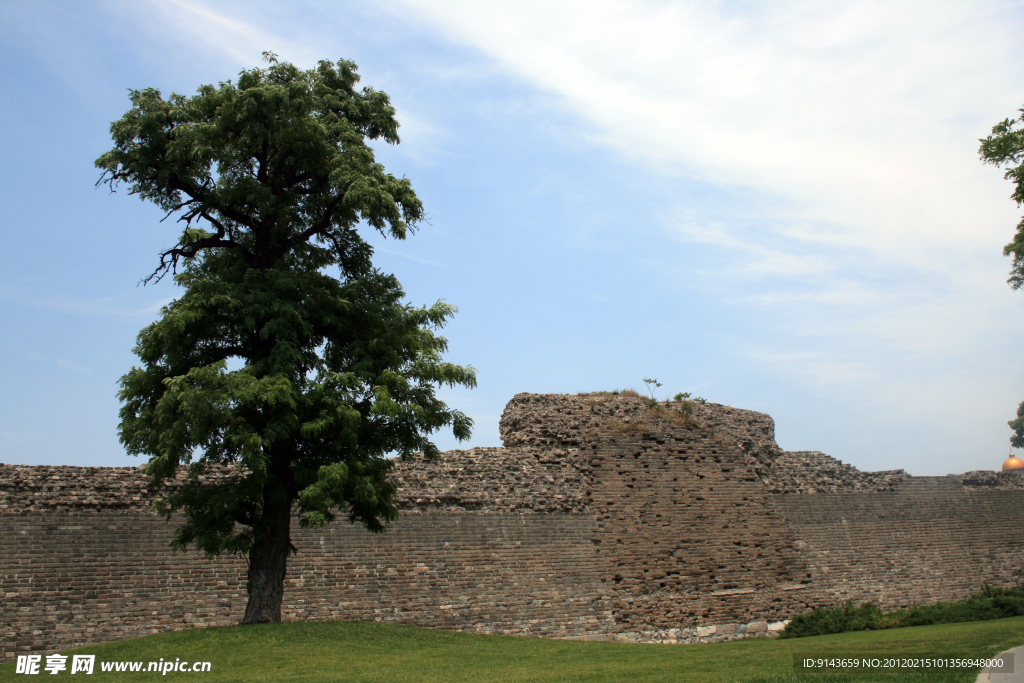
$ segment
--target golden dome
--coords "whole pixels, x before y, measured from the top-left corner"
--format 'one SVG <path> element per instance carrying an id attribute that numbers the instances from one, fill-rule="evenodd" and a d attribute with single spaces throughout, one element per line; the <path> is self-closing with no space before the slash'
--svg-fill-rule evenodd
<path id="1" fill-rule="evenodd" d="M 1003 462 L 1002 471 L 1020 470 L 1024 469 L 1024 460 L 1019 459 L 1011 453 L 1008 459 Z"/>

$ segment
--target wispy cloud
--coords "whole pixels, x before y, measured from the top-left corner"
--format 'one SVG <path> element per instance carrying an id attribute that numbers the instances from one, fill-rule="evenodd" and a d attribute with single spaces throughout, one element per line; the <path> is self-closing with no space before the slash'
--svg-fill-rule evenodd
<path id="1" fill-rule="evenodd" d="M 719 185 L 754 188 L 787 199 L 787 210 L 775 217 L 803 223 L 802 235 L 815 240 L 814 222 L 840 223 L 846 231 L 828 236 L 920 268 L 942 268 L 919 244 L 947 245 L 1005 240 L 1013 207 L 992 201 L 993 173 L 977 164 L 976 140 L 997 119 L 1014 112 L 1024 78 L 1012 56 L 1021 20 L 1007 4 L 849 2 L 822 4 L 619 3 L 605 2 L 503 4 L 409 0 L 409 5 L 459 39 L 474 45 L 527 81 L 560 94 L 594 129 L 603 143 L 644 164 Z"/>
<path id="2" fill-rule="evenodd" d="M 166 297 L 154 298 L 141 306 L 116 305 L 128 298 L 136 299 L 137 297 L 128 294 L 91 300 L 78 298 L 64 294 L 39 294 L 24 288 L 0 283 L 0 300 L 6 301 L 12 304 L 22 305 L 90 317 L 117 317 L 121 318 L 152 317 L 165 306 L 173 301 L 175 297 Z"/>
<path id="3" fill-rule="evenodd" d="M 74 363 L 63 358 L 51 358 L 37 352 L 29 352 L 24 355 L 29 359 L 50 368 L 57 368 L 79 373 L 88 374 L 92 374 L 92 369 L 86 366 Z"/>
<path id="4" fill-rule="evenodd" d="M 442 127 L 423 116 L 405 109 L 397 117 L 400 123 L 399 133 L 402 143 L 397 149 L 378 141 L 372 144 L 376 152 L 383 150 L 390 153 L 396 153 L 408 158 L 420 167 L 431 168 L 441 166 L 449 157 L 447 151 L 457 136 L 451 131 Z"/>
<path id="5" fill-rule="evenodd" d="M 256 65 L 252 62 L 264 51 L 269 50 L 278 53 L 280 57 L 304 66 L 312 66 L 324 56 L 313 53 L 309 44 L 290 39 L 281 32 L 268 30 L 264 27 L 241 18 L 246 13 L 218 11 L 213 4 L 189 0 L 146 0 L 148 11 L 140 16 L 140 21 L 151 29 L 159 28 L 161 32 L 166 32 L 170 26 L 179 36 L 187 36 L 195 49 L 214 54 L 221 58 L 228 55 L 236 64 L 248 68 Z"/>
<path id="6" fill-rule="evenodd" d="M 173 26 L 179 42 L 190 45 L 189 59 L 204 60 L 205 55 L 216 62 L 230 61 L 238 68 L 251 68 L 259 65 L 261 53 L 267 50 L 275 52 L 281 60 L 291 62 L 302 68 L 312 68 L 321 60 L 336 55 L 338 48 L 338 33 L 329 27 L 343 23 L 334 6 L 307 6 L 303 11 L 318 16 L 320 32 L 303 30 L 302 22 L 290 20 L 277 21 L 269 3 L 258 5 L 261 11 L 250 11 L 252 3 L 215 3 L 198 0 L 143 0 L 144 11 L 132 11 L 131 18 L 141 31 L 158 36 L 167 36 L 167 26 Z M 423 112 L 411 111 L 407 101 L 398 115 L 402 127 L 399 132 L 404 144 L 388 151 L 408 158 L 419 166 L 433 167 L 438 165 L 455 134 L 432 121 Z M 419 65 L 418 69 L 436 78 L 455 79 L 466 76 L 473 69 L 448 67 L 428 64 Z M 378 9 L 383 15 L 393 12 L 395 8 L 387 6 Z M 376 147 L 385 148 L 387 144 L 382 142 Z M 344 33 L 344 27 L 338 25 L 338 30 Z"/>
<path id="7" fill-rule="evenodd" d="M 744 309 L 770 311 L 774 334 L 748 353 L 816 385 L 871 384 L 893 374 L 909 357 L 945 361 L 978 352 L 979 341 L 1005 327 L 1019 307 L 1004 294 L 998 252 L 1018 218 L 999 173 L 978 163 L 977 142 L 997 120 L 1015 113 L 1024 84 L 1016 46 L 1024 19 L 1018 3 L 883 2 L 793 3 L 524 2 L 514 5 L 408 0 L 406 4 L 456 39 L 475 46 L 516 76 L 562 98 L 586 124 L 581 133 L 645 167 L 717 188 L 747 204 L 741 208 L 677 203 L 664 214 L 663 229 L 668 238 L 705 247 L 708 265 L 695 264 L 682 278 Z M 817 342 L 791 359 L 780 346 L 809 343 Z M 662 270 L 671 277 L 668 256 Z"/>
<path id="8" fill-rule="evenodd" d="M 374 246 L 374 251 L 380 252 L 406 259 L 414 261 L 418 263 L 435 267 L 444 268 L 443 264 L 406 253 L 401 252 L 386 248 L 379 245 Z"/>

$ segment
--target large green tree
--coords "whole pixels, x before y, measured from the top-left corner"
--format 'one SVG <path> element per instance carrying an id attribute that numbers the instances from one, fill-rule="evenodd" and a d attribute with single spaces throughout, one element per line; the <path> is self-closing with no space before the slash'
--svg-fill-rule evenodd
<path id="1" fill-rule="evenodd" d="M 143 363 L 120 378 L 120 438 L 130 454 L 150 456 L 147 470 L 155 487 L 186 469 L 183 486 L 156 503 L 161 514 L 179 521 L 174 547 L 194 546 L 209 556 L 234 552 L 248 557 L 248 603 L 241 623 L 279 621 L 294 512 L 303 526 L 323 526 L 339 512 L 377 532 L 397 516 L 388 453 L 438 455 L 428 435 L 448 425 L 459 440 L 470 437 L 471 420 L 434 396 L 439 385 L 475 386 L 475 370 L 442 361 L 446 340 L 434 334 L 456 310 L 442 301 L 426 309 L 407 306 L 399 282 L 372 267 L 372 249 L 357 232 L 362 226 L 402 240 L 422 217 L 422 208 L 408 181 L 384 172 L 366 139 L 399 143 L 395 113 L 384 93 L 357 87 L 358 77 L 353 62 L 324 62 L 305 72 L 266 53 L 267 67 L 243 71 L 236 82 L 200 87 L 195 97 L 174 94 L 165 100 L 155 88 L 130 92 L 131 109 L 110 127 L 115 147 L 95 161 L 112 189 L 122 184 L 180 221 L 183 231 L 144 282 L 157 281 L 169 272 L 184 290 L 139 337 L 135 351 Z"/>
<path id="2" fill-rule="evenodd" d="M 1006 119 L 993 127 L 991 135 L 980 140 L 979 153 L 983 162 L 1006 168 L 1004 177 L 1014 182 L 1014 191 L 1011 196 L 1020 208 L 1024 201 L 1024 141 L 1024 109 L 1020 109 L 1021 119 Z M 1024 287 L 1024 217 L 1018 224 L 1014 239 L 1004 247 L 1004 255 L 1012 257 L 1013 261 L 1008 282 L 1014 290 Z M 1011 438 L 1011 445 L 1016 448 L 1024 448 L 1024 401 L 1018 407 L 1016 419 L 1008 423 L 1015 432 Z"/>

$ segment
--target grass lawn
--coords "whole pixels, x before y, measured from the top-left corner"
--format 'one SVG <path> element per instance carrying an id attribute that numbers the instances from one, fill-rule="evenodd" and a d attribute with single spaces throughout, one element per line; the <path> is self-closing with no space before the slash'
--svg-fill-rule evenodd
<path id="1" fill-rule="evenodd" d="M 948 672 L 928 671 L 895 673 L 854 671 L 830 674 L 794 673 L 792 653 L 865 657 L 892 657 L 914 653 L 935 656 L 988 656 L 1024 643 L 1024 616 L 991 621 L 915 627 L 791 639 L 755 639 L 705 645 L 652 645 L 573 641 L 454 633 L 412 627 L 356 622 L 291 623 L 182 631 L 132 639 L 64 652 L 96 655 L 96 671 L 84 681 L 289 681 L 366 683 L 541 682 L 572 681 L 591 683 L 629 681 L 775 683 L 785 681 L 950 681 L 974 682 L 977 671 Z M 209 673 L 101 673 L 100 661 L 153 661 L 161 659 L 212 662 Z M 0 666 L 0 680 L 60 680 L 70 677 L 70 657 L 67 670 L 55 676 L 41 670 L 39 678 L 16 675 L 14 664 Z"/>

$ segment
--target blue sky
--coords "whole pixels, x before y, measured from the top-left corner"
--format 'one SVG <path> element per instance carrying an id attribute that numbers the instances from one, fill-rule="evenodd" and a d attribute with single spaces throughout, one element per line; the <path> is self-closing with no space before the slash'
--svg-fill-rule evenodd
<path id="1" fill-rule="evenodd" d="M 0 5 L 0 174 L 0 231 L 0 463 L 132 466 L 117 440 L 116 380 L 132 366 L 134 337 L 178 293 L 170 282 L 138 287 L 178 230 L 155 209 L 126 194 L 96 188 L 95 159 L 110 147 L 109 124 L 128 109 L 127 89 L 150 87 L 186 94 L 258 65 L 264 49 L 308 69 L 320 59 L 354 59 L 366 85 L 386 91 L 397 109 L 403 144 L 377 150 L 389 172 L 410 177 L 431 218 L 404 243 L 369 235 L 380 268 L 397 274 L 414 304 L 450 301 L 461 310 L 446 330 L 451 360 L 478 368 L 479 388 L 442 393 L 477 422 L 470 445 L 499 445 L 497 422 L 505 403 L 519 391 L 564 393 L 630 387 L 641 389 L 644 376 L 661 380 L 660 398 L 687 390 L 717 402 L 770 413 L 784 450 L 819 449 L 865 470 L 903 468 L 918 476 L 997 468 L 1009 450 L 1009 421 L 1024 396 L 1024 294 L 1005 285 L 1010 262 L 1000 254 L 1021 215 L 1000 170 L 979 163 L 977 140 L 1024 105 L 1024 8 L 1021 3 L 457 2 L 201 2 L 197 0 L 72 3 L 35 0 Z M 439 434 L 440 448 L 458 447 L 451 435 Z"/>

